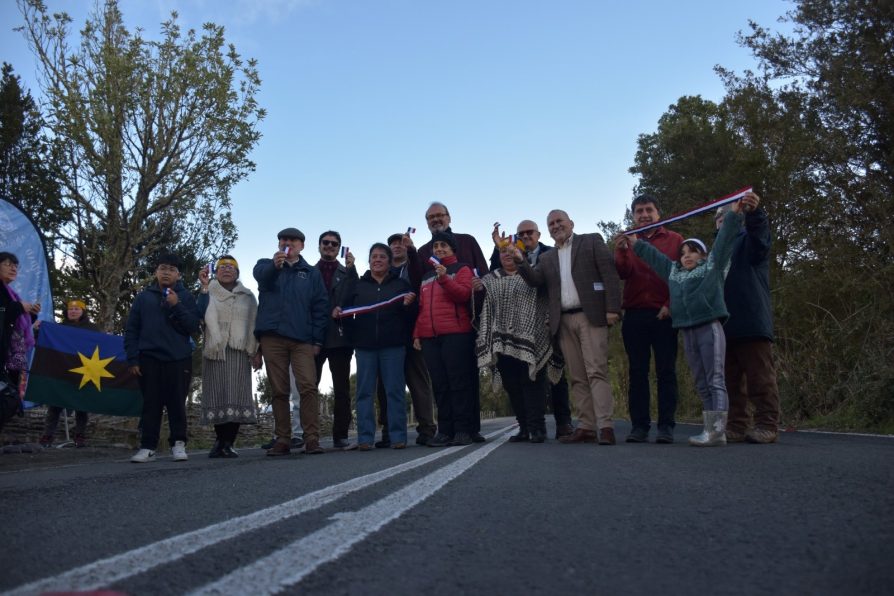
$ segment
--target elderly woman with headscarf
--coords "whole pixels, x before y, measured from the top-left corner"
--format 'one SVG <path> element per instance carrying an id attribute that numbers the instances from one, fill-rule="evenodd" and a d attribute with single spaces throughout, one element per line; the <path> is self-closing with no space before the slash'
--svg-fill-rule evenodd
<path id="1" fill-rule="evenodd" d="M 11 286 L 18 274 L 19 259 L 12 252 L 0 252 L 0 326 L 0 381 L 12 387 L 17 393 L 22 371 L 28 368 L 27 355 L 35 343 L 32 328 L 33 322 L 41 308 L 39 303 L 30 303 L 21 299 Z M 15 412 L 4 409 L 0 416 L 0 429 Z M 16 408 L 21 408 L 19 403 Z"/>
<path id="2" fill-rule="evenodd" d="M 238 262 L 229 254 L 218 259 L 216 266 L 216 279 L 211 279 L 210 265 L 198 272 L 202 289 L 197 305 L 204 318 L 204 336 L 202 388 L 202 422 L 215 425 L 216 440 L 209 454 L 210 458 L 234 458 L 239 456 L 233 447 L 241 424 L 257 424 L 257 412 L 252 393 L 252 370 L 260 369 L 261 359 L 258 343 L 253 333 L 258 304 L 253 293 L 239 282 Z"/>
<path id="3" fill-rule="evenodd" d="M 543 443 L 546 439 L 545 418 L 545 402 L 548 388 L 547 377 L 555 384 L 562 374 L 561 364 L 554 361 L 548 325 L 548 303 L 545 296 L 535 288 L 529 286 L 520 276 L 514 258 L 516 247 L 507 240 L 498 242 L 501 267 L 483 277 L 479 287 L 485 293 L 476 344 L 478 366 L 490 368 L 494 387 L 497 391 L 502 386 L 507 392 L 519 426 L 519 433 L 509 438 L 511 442 Z"/>
<path id="4" fill-rule="evenodd" d="M 66 313 L 62 324 L 95 331 L 99 331 L 97 327 L 90 319 L 86 309 L 86 303 L 79 299 L 71 299 L 66 305 Z M 51 446 L 63 407 L 48 405 L 44 434 L 39 441 L 42 446 L 47 447 Z M 74 443 L 76 447 L 81 448 L 86 446 L 86 430 L 88 422 L 88 412 L 76 411 Z"/>

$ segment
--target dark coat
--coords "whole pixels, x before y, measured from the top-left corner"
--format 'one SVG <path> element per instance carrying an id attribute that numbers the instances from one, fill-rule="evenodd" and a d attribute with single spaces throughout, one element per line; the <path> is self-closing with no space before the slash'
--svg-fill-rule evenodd
<path id="1" fill-rule="evenodd" d="M 399 301 L 384 308 L 373 312 L 358 315 L 346 321 L 352 337 L 354 347 L 360 349 L 375 349 L 405 346 L 411 331 L 416 311 L 415 303 L 409 306 L 404 306 L 403 302 Z M 343 308 L 369 305 L 385 301 L 404 293 L 412 291 L 409 282 L 390 272 L 380 285 L 368 270 L 353 286 L 353 292 L 342 305 Z"/>
<path id="2" fill-rule="evenodd" d="M 265 334 L 274 334 L 297 341 L 320 346 L 324 344 L 326 331 L 331 315 L 331 309 L 326 289 L 319 270 L 309 264 L 301 256 L 293 265 L 286 264 L 280 269 L 276 268 L 272 259 L 260 259 L 254 267 L 253 274 L 258 283 L 259 295 L 259 305 L 254 334 L 259 338 Z"/>
<path id="3" fill-rule="evenodd" d="M 472 236 L 468 234 L 456 233 L 449 228 L 446 230 L 453 235 L 457 245 L 454 253 L 460 263 L 466 263 L 469 267 L 477 270 L 479 276 L 484 275 L 488 270 L 488 266 L 481 249 L 476 239 Z M 417 256 L 423 275 L 435 269 L 429 260 L 433 253 L 433 243 L 431 240 L 418 249 Z"/>
<path id="4" fill-rule="evenodd" d="M 333 275 L 332 286 L 328 293 L 329 303 L 333 306 L 341 304 L 350 296 L 358 279 L 358 275 L 355 267 L 348 268 L 339 263 Z M 337 348 L 350 347 L 352 344 L 350 336 L 350 326 L 344 327 L 339 333 L 339 327 L 334 321 L 330 321 L 327 327 L 324 348 Z M 315 267 L 319 270 L 319 261 Z"/>
<path id="5" fill-rule="evenodd" d="M 770 296 L 769 277 L 769 260 L 771 241 L 770 229 L 767 214 L 762 208 L 745 215 L 745 222 L 735 239 L 730 269 L 724 287 L 724 294 L 729 316 L 724 328 L 727 339 L 732 340 L 764 338 L 772 341 L 774 336 L 772 308 Z"/>
<path id="6" fill-rule="evenodd" d="M 125 328 L 124 343 L 128 364 L 137 365 L 142 354 L 164 362 L 171 362 L 190 358 L 193 350 L 193 344 L 190 336 L 199 330 L 200 317 L 193 296 L 179 280 L 172 289 L 177 293 L 179 302 L 172 307 L 167 304 L 161 289 L 156 281 L 137 295 L 131 308 Z"/>
<path id="7" fill-rule="evenodd" d="M 499 248 L 495 246 L 490 261 L 490 271 L 493 272 L 502 267 L 500 256 Z M 538 241 L 539 252 L 537 254 L 537 258 L 534 265 L 538 264 L 544 253 L 554 248 Z M 527 251 L 525 251 L 526 258 L 528 255 Z"/>
<path id="8" fill-rule="evenodd" d="M 581 307 L 589 322 L 595 326 L 607 326 L 607 313 L 621 314 L 621 293 L 620 282 L 612 255 L 600 234 L 593 233 L 579 235 L 575 233 L 572 240 L 572 275 L 581 303 Z M 530 286 L 547 286 L 549 298 L 550 331 L 553 336 L 558 335 L 561 313 L 561 281 L 559 267 L 559 250 L 552 250 L 541 254 L 537 266 L 532 268 L 525 259 L 519 266 L 519 272 Z"/>

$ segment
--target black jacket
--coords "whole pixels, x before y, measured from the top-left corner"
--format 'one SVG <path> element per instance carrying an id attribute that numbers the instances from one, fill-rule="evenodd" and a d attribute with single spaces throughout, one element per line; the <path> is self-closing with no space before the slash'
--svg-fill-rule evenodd
<path id="1" fill-rule="evenodd" d="M 139 355 L 146 355 L 164 362 L 171 362 L 189 358 L 194 350 L 190 335 L 198 331 L 200 319 L 194 298 L 179 280 L 173 289 L 177 294 L 179 302 L 172 307 L 168 305 L 157 282 L 154 282 L 137 296 L 131 308 L 125 330 L 124 341 L 128 364 L 133 365 L 139 364 Z"/>
<path id="2" fill-rule="evenodd" d="M 401 300 L 376 311 L 355 316 L 351 319 L 346 319 L 346 324 L 350 328 L 354 347 L 362 349 L 375 349 L 405 346 L 411 333 L 416 311 L 416 303 L 406 307 Z M 342 306 L 344 308 L 369 305 L 385 301 L 401 294 L 412 291 L 410 285 L 406 280 L 389 273 L 380 285 L 368 270 L 355 284 L 353 292 Z"/>
<path id="3" fill-rule="evenodd" d="M 773 320 L 769 284 L 769 259 L 771 240 L 769 224 L 766 212 L 760 208 L 745 215 L 745 224 L 735 239 L 730 268 L 725 281 L 724 296 L 729 316 L 724 326 L 725 334 L 728 340 L 765 339 L 773 340 Z"/>

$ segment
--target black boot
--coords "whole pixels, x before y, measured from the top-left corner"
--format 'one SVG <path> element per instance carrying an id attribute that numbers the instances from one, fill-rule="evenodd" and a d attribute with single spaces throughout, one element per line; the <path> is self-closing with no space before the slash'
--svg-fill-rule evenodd
<path id="1" fill-rule="evenodd" d="M 390 448 L 391 446 L 390 435 L 387 426 L 383 426 L 381 436 L 381 440 L 375 443 L 375 448 Z"/>
<path id="2" fill-rule="evenodd" d="M 235 458 L 239 457 L 238 452 L 233 448 L 233 444 L 230 440 L 222 444 L 222 457 L 227 458 Z"/>
<path id="3" fill-rule="evenodd" d="M 516 434 L 509 437 L 508 442 L 525 442 L 529 441 L 529 433 L 527 429 L 519 426 L 519 432 Z"/>
<path id="4" fill-rule="evenodd" d="M 217 458 L 226 457 L 223 450 L 224 446 L 223 442 L 219 440 L 216 440 L 209 453 L 209 458 Z"/>

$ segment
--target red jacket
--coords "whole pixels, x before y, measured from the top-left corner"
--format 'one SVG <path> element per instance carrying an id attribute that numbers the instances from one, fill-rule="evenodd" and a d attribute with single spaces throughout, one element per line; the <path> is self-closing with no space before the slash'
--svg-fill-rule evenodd
<path id="1" fill-rule="evenodd" d="M 471 332 L 473 328 L 471 322 L 472 269 L 467 265 L 458 263 L 455 255 L 441 260 L 447 269 L 447 274 L 440 278 L 436 277 L 434 270 L 427 273 L 421 284 L 419 299 L 419 313 L 413 334 L 413 338 L 429 338 L 442 335 Z"/>
<path id="2" fill-rule="evenodd" d="M 614 257 L 616 266 L 620 279 L 625 280 L 623 292 L 622 308 L 626 310 L 631 309 L 658 309 L 669 305 L 669 292 L 667 284 L 642 260 L 636 256 L 633 250 L 623 250 L 616 247 Z M 647 237 L 643 234 L 637 234 L 638 240 L 648 242 L 673 261 L 679 260 L 679 247 L 683 241 L 682 235 L 659 226 L 651 237 Z"/>

